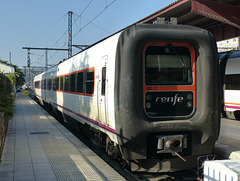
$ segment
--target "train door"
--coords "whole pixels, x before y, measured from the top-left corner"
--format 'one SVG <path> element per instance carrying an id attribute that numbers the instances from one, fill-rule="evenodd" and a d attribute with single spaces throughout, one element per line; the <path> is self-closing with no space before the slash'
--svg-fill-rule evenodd
<path id="1" fill-rule="evenodd" d="M 100 78 L 98 84 L 98 99 L 99 117 L 99 121 L 103 123 L 104 124 L 108 125 L 107 112 L 107 57 L 103 57 L 101 63 L 101 73 Z"/>
<path id="2" fill-rule="evenodd" d="M 46 101 L 46 85 L 47 81 L 46 80 L 46 76 L 43 76 L 42 84 L 41 88 L 43 89 L 41 89 L 42 93 L 41 95 L 42 95 L 44 101 Z"/>
<path id="3" fill-rule="evenodd" d="M 50 84 L 50 99 L 52 103 L 54 99 L 53 98 L 54 94 L 53 93 L 53 75 L 51 75 L 50 81 L 51 79 Z"/>

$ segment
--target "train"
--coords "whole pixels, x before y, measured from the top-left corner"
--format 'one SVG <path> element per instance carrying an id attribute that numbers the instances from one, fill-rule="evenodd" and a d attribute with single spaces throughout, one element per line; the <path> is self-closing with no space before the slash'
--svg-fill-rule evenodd
<path id="1" fill-rule="evenodd" d="M 222 105 L 222 109 L 223 117 L 226 117 L 232 119 L 240 120 L 240 84 L 239 80 L 240 76 L 240 69 L 239 71 L 240 63 L 240 50 L 230 50 L 232 51 L 220 52 L 219 55 L 219 62 L 221 77 L 221 82 L 223 93 Z"/>
<path id="2" fill-rule="evenodd" d="M 91 137 L 98 146 L 106 150 L 109 156 L 123 159 L 132 171 L 155 172 L 170 172 L 195 167 L 198 156 L 211 154 L 219 135 L 221 103 L 218 54 L 214 37 L 206 30 L 192 26 L 167 24 L 146 24 L 142 23 L 128 27 L 102 40 L 42 73 L 34 77 L 34 88 L 36 97 L 41 104 L 52 110 L 55 114 L 63 117 L 65 121 L 80 131 Z"/>

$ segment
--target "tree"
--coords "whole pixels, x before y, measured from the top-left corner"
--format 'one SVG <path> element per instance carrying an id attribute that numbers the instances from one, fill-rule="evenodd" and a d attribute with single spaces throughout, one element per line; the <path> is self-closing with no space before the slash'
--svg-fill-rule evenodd
<path id="1" fill-rule="evenodd" d="M 16 85 L 23 85 L 25 82 L 24 75 L 22 71 L 20 70 L 18 66 L 14 65 L 13 66 L 15 67 L 16 81 Z"/>
<path id="2" fill-rule="evenodd" d="M 11 79 L 8 78 L 5 74 L 1 73 L 0 74 L 0 112 L 4 112 L 6 117 L 6 118 L 10 119 L 13 115 L 14 99 L 12 87 L 12 84 Z M 12 75 L 14 76 L 13 73 Z"/>
<path id="3" fill-rule="evenodd" d="M 10 73 L 5 76 L 8 77 L 11 82 L 12 85 L 14 85 L 16 81 L 16 76 L 14 74 Z"/>

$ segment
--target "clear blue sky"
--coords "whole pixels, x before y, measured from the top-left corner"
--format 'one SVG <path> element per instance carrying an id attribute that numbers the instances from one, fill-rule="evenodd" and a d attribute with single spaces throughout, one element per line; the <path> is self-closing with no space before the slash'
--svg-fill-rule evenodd
<path id="1" fill-rule="evenodd" d="M 39 1 L 35 0 L 1 0 L 0 11 L 0 57 L 2 60 L 9 61 L 9 51 L 11 54 L 12 64 L 20 66 L 18 67 L 27 66 L 27 50 L 23 50 L 22 47 L 26 47 L 63 48 L 67 48 L 67 43 L 68 39 L 67 32 L 68 19 L 67 15 L 68 11 L 73 11 L 73 22 L 76 21 L 73 26 L 73 44 L 91 44 L 137 21 L 149 15 L 175 1 L 175 0 L 107 0 L 43 0 Z M 45 51 L 31 50 L 31 66 L 45 66 Z M 56 64 L 64 58 L 67 58 L 67 52 L 63 52 L 49 51 L 48 56 L 49 64 Z M 87 25 L 92 19 L 98 15 L 102 10 L 103 12 L 93 21 L 88 25 Z M 73 47 L 73 53 L 77 53 L 79 50 Z M 108 6 L 109 6 L 104 12 L 103 10 Z M 78 31 L 84 27 L 81 32 Z"/>

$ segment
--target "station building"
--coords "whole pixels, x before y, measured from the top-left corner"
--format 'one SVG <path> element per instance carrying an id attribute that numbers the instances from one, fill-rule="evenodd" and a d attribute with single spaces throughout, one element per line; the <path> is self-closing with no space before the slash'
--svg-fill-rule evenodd
<path id="1" fill-rule="evenodd" d="M 239 49 L 240 25 L 240 0 L 178 0 L 174 2 L 163 8 L 136 22 L 136 24 L 141 23 L 152 23 L 159 18 L 169 18 L 173 17 L 177 19 L 177 23 L 179 24 L 196 26 L 207 30 L 211 32 L 214 36 L 218 45 L 219 51 L 230 50 L 225 48 L 227 47 L 231 49 Z"/>

